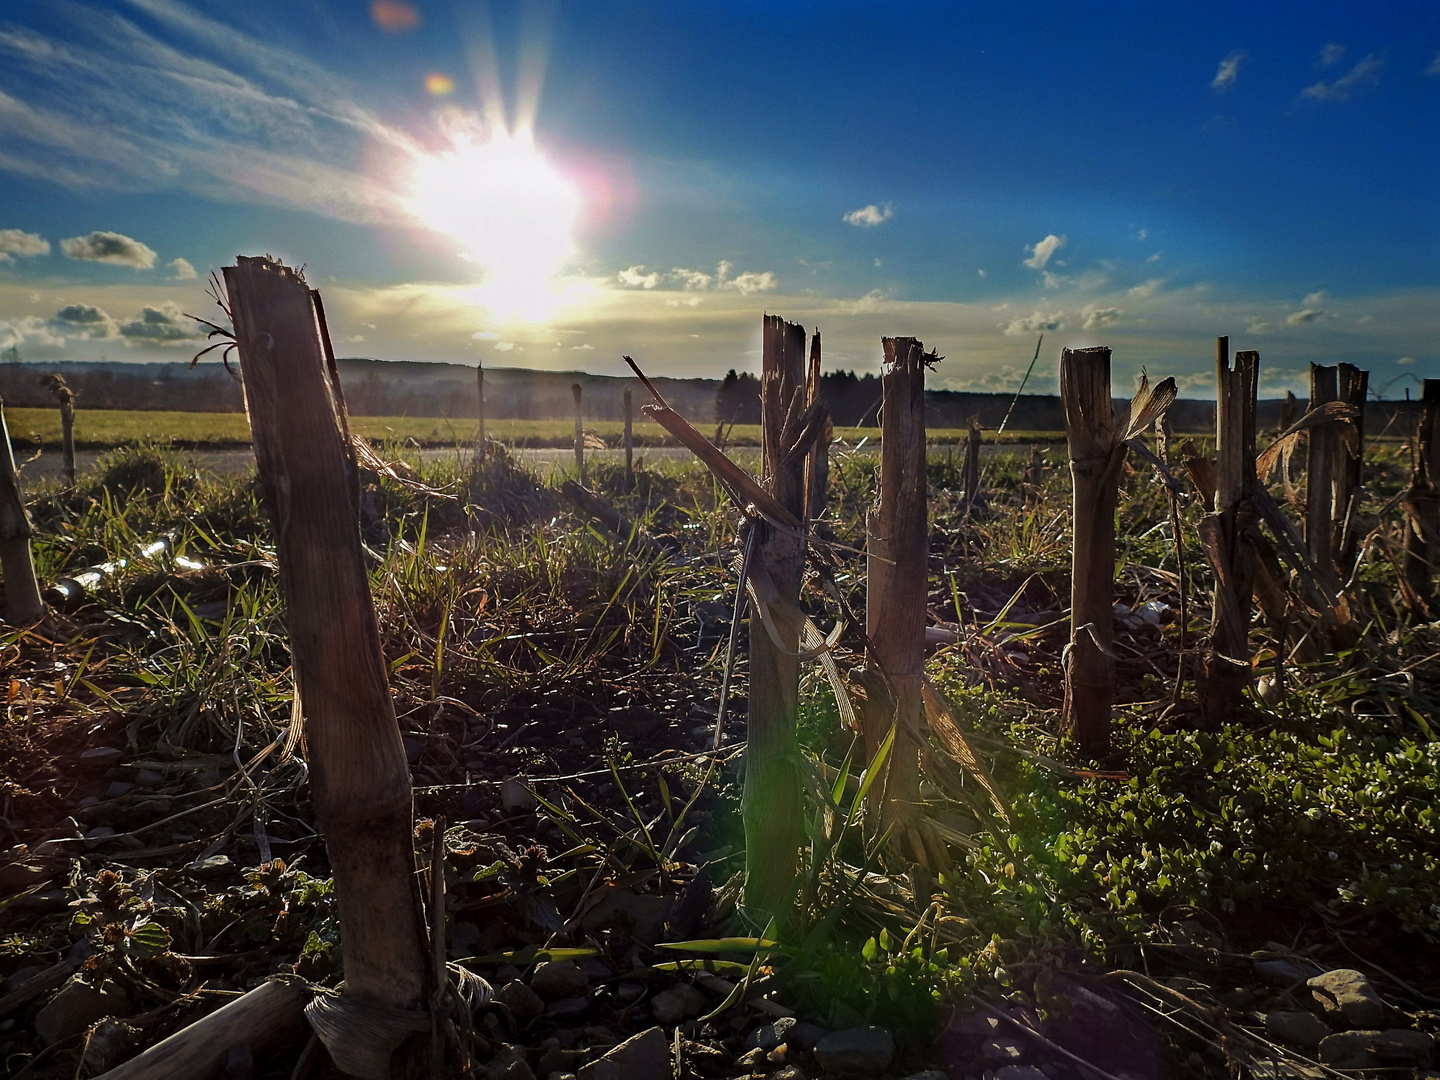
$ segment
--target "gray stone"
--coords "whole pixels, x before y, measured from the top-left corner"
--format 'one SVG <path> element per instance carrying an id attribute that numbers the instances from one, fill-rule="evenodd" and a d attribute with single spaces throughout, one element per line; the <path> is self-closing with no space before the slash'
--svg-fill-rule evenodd
<path id="1" fill-rule="evenodd" d="M 547 1074 L 547 1080 L 577 1080 L 576 1074 L 569 1072 L 557 1070 Z"/>
<path id="2" fill-rule="evenodd" d="M 1307 984 L 1315 1001 L 1324 1013 L 1327 1020 L 1333 1022 L 1341 1020 L 1349 1027 L 1360 1029 L 1379 1029 L 1390 1014 L 1390 1008 L 1373 988 L 1364 973 L 1351 969 L 1335 969 L 1309 979 Z"/>
<path id="3" fill-rule="evenodd" d="M 1343 1069 L 1377 1068 L 1383 1066 L 1403 1066 L 1427 1070 L 1433 1063 L 1433 1038 L 1426 1033 L 1410 1029 L 1391 1029 L 1387 1030 L 1355 1030 L 1329 1035 L 1319 1045 L 1319 1057 L 1322 1062 Z"/>
<path id="4" fill-rule="evenodd" d="M 1040 1069 L 1033 1066 L 1023 1065 L 1008 1065 L 996 1070 L 993 1080 L 1049 1080 L 1048 1076 Z M 938 1070 L 934 1070 L 940 1077 L 945 1075 Z"/>
<path id="5" fill-rule="evenodd" d="M 97 987 L 92 985 L 81 975 L 71 977 L 37 1014 L 34 1023 L 35 1031 L 44 1045 L 49 1046 L 82 1033 L 97 1021 L 107 1017 L 127 1017 L 133 1015 L 133 1007 L 124 993 L 111 981 Z"/>
<path id="6" fill-rule="evenodd" d="M 1266 1016 L 1266 1031 L 1271 1038 L 1289 1046 L 1305 1050 L 1314 1050 L 1330 1033 L 1328 1027 L 1311 1012 L 1278 1010 L 1269 1012 Z"/>
<path id="7" fill-rule="evenodd" d="M 577 1016 L 589 1009 L 589 1002 L 587 998 L 581 997 L 566 997 L 549 1002 L 546 1011 L 553 1016 Z"/>
<path id="8" fill-rule="evenodd" d="M 579 1052 L 574 1050 L 554 1046 L 545 1048 L 542 1052 L 537 1063 L 536 1070 L 538 1075 L 548 1076 L 555 1073 L 571 1073 Z"/>
<path id="9" fill-rule="evenodd" d="M 828 1029 L 812 1023 L 801 1021 L 790 1028 L 786 1036 L 785 1041 L 807 1051 L 812 1051 L 819 1041 L 829 1033 Z"/>
<path id="10" fill-rule="evenodd" d="M 1327 1036 L 1319 1045 L 1318 1054 L 1320 1062 L 1342 1069 L 1366 1069 L 1379 1067 L 1380 1059 L 1373 1046 L 1372 1040 L 1379 1037 L 1381 1033 L 1377 1031 L 1349 1031 Z"/>
<path id="11" fill-rule="evenodd" d="M 135 789 L 137 785 L 133 782 L 127 781 L 115 780 L 107 787 L 106 794 L 107 798 L 118 798 L 128 794 Z"/>
<path id="12" fill-rule="evenodd" d="M 786 1017 L 759 1026 L 751 1031 L 744 1045 L 746 1049 L 759 1049 L 768 1051 L 787 1041 L 791 1033 L 798 1025 L 794 1018 Z"/>
<path id="13" fill-rule="evenodd" d="M 673 1080 L 669 1043 L 661 1028 L 654 1027 L 633 1037 L 610 1050 L 602 1058 L 583 1067 L 579 1074 L 579 1080 Z"/>
<path id="14" fill-rule="evenodd" d="M 765 1080 L 806 1080 L 806 1076 L 799 1066 L 793 1065 L 788 1065 L 770 1073 Z"/>
<path id="15" fill-rule="evenodd" d="M 97 1023 L 85 1041 L 83 1062 L 87 1075 L 95 1075 L 113 1068 L 132 1056 L 142 1034 L 141 1029 L 112 1018 L 106 1018 Z"/>
<path id="16" fill-rule="evenodd" d="M 590 984 L 590 976 L 574 962 L 569 960 L 542 963 L 537 966 L 530 979 L 530 987 L 543 998 L 547 1000 L 553 1000 L 572 996 L 581 992 Z"/>
<path id="17" fill-rule="evenodd" d="M 166 778 L 164 774 L 158 770 L 146 769 L 140 769 L 135 775 L 135 780 L 138 784 L 149 787 L 157 787 L 162 785 L 166 782 Z"/>
<path id="18" fill-rule="evenodd" d="M 1025 1047 L 1022 1041 L 1006 1034 L 1000 1034 L 983 1042 L 978 1053 L 986 1062 L 998 1066 L 1012 1065 L 1022 1060 L 1025 1055 Z"/>
<path id="19" fill-rule="evenodd" d="M 821 1039 L 814 1048 L 814 1055 L 823 1070 L 843 1076 L 879 1077 L 888 1069 L 894 1054 L 894 1043 L 889 1031 L 873 1026 L 865 1026 L 834 1032 Z"/>
<path id="20" fill-rule="evenodd" d="M 767 1051 L 759 1046 L 742 1053 L 736 1060 L 736 1065 L 752 1071 L 758 1067 L 766 1060 Z"/>
<path id="21" fill-rule="evenodd" d="M 1312 966 L 1290 958 L 1255 959 L 1254 968 L 1256 973 L 1266 984 L 1282 987 L 1292 986 L 1315 975 L 1317 970 Z"/>
<path id="22" fill-rule="evenodd" d="M 544 1002 L 534 990 L 517 979 L 507 983 L 495 991 L 493 1000 L 506 1006 L 517 1018 L 528 1019 L 540 1015 L 544 1010 Z"/>
<path id="23" fill-rule="evenodd" d="M 487 1068 L 486 1080 L 535 1080 L 535 1076 L 526 1059 L 523 1046 L 500 1043 L 496 1048 L 495 1054 Z"/>
<path id="24" fill-rule="evenodd" d="M 709 1001 L 705 994 L 693 986 L 681 983 L 671 987 L 656 995 L 650 1005 L 656 1022 L 664 1026 L 673 1026 L 684 1020 L 701 1015 Z"/>
<path id="25" fill-rule="evenodd" d="M 1374 1048 L 1381 1059 L 1387 1063 L 1409 1065 L 1421 1069 L 1430 1069 L 1433 1064 L 1434 1038 L 1427 1033 L 1411 1029 L 1391 1029 L 1380 1032 L 1380 1037 L 1374 1042 Z"/>

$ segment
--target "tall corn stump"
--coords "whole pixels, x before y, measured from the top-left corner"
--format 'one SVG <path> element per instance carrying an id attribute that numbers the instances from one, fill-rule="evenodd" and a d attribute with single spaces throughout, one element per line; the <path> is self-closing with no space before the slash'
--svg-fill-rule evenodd
<path id="1" fill-rule="evenodd" d="M 1426 379 L 1423 384 L 1422 411 L 1412 443 L 1412 480 L 1404 498 L 1407 521 L 1404 565 L 1407 582 L 1420 604 L 1428 606 L 1432 597 L 1433 577 L 1440 554 L 1440 458 L 1440 379 Z"/>
<path id="2" fill-rule="evenodd" d="M 349 450 L 342 437 L 337 403 L 326 375 L 326 352 L 315 316 L 317 299 L 298 271 L 268 259 L 242 257 L 224 271 L 243 374 L 245 403 L 266 504 L 273 523 L 299 702 L 304 715 L 312 802 L 333 870 L 339 916 L 346 999 L 358 999 L 355 1008 L 381 1011 L 390 1020 L 412 1010 L 426 1033 L 431 1030 L 425 1010 L 431 975 L 415 873 L 412 794 L 408 765 L 387 682 L 387 673 L 362 553 L 356 508 L 358 493 Z M 403 1034 L 386 1046 L 357 1048 L 347 1039 L 327 1047 L 342 1070 L 358 1076 L 382 1075 Z"/>
<path id="3" fill-rule="evenodd" d="M 1354 446 L 1347 446 L 1343 440 L 1337 440 L 1336 460 L 1333 466 L 1334 506 L 1335 524 L 1333 545 L 1336 559 L 1343 574 L 1348 575 L 1354 564 L 1359 537 L 1358 520 L 1364 460 L 1364 411 L 1368 388 L 1368 372 L 1346 362 L 1337 365 L 1337 398 L 1355 408 L 1353 421 Z"/>
<path id="4" fill-rule="evenodd" d="M 1306 490 L 1306 509 L 1304 537 L 1307 550 L 1315 564 L 1328 572 L 1335 568 L 1334 531 L 1335 516 L 1334 483 L 1337 458 L 1342 451 L 1335 425 L 1327 423 L 1311 428 L 1308 438 Z M 1310 410 L 1338 399 L 1338 375 L 1336 367 L 1312 364 L 1310 368 Z"/>
<path id="5" fill-rule="evenodd" d="M 1199 528 L 1201 541 L 1214 572 L 1215 582 L 1210 648 L 1203 662 L 1199 691 L 1201 716 L 1206 726 L 1217 727 L 1230 719 L 1251 677 L 1249 633 L 1256 572 L 1256 549 L 1246 535 L 1259 519 L 1251 497 L 1258 482 L 1256 475 L 1256 401 L 1258 385 L 1259 352 L 1238 352 L 1231 367 L 1227 337 L 1217 339 L 1217 458 L 1214 512 L 1202 519 Z"/>
<path id="6" fill-rule="evenodd" d="M 867 514 L 867 666 L 882 675 L 887 693 L 870 692 L 863 714 L 867 755 L 871 761 L 894 724 L 895 738 L 879 780 L 872 788 L 872 804 L 878 806 L 880 823 L 907 838 L 915 855 L 922 858 L 924 849 L 913 828 L 920 815 L 919 760 L 924 709 L 923 685 L 928 567 L 928 525 L 924 380 L 927 364 L 938 358 L 926 355 L 922 343 L 915 338 L 883 338 L 883 403 L 879 501 Z"/>
<path id="7" fill-rule="evenodd" d="M 486 409 L 484 383 L 483 363 L 477 363 L 476 377 L 477 381 L 477 432 L 474 457 L 478 462 L 486 454 Z"/>
<path id="8" fill-rule="evenodd" d="M 806 522 L 823 517 L 828 502 L 829 448 L 833 440 L 833 424 L 828 415 L 810 451 L 806 468 Z M 807 384 L 807 397 L 810 402 L 821 400 L 820 385 L 822 355 L 820 333 L 817 328 L 812 337 Z"/>
<path id="9" fill-rule="evenodd" d="M 572 392 L 574 403 L 574 450 L 576 470 L 579 480 L 582 485 L 586 483 L 582 398 L 583 393 L 582 386 L 578 384 L 572 384 Z"/>
<path id="10" fill-rule="evenodd" d="M 798 602 L 805 560 L 804 531 L 757 520 L 753 577 L 768 579 L 751 591 L 766 607 L 770 625 L 753 606 L 749 627 L 749 681 L 746 763 L 742 810 L 746 841 L 745 905 L 762 916 L 779 915 L 794 881 L 799 847 L 802 837 L 800 756 L 796 733 L 798 708 L 800 624 Z M 797 523 L 804 521 L 806 451 L 792 451 L 805 401 L 806 379 L 805 328 L 768 314 L 763 320 L 761 402 L 762 438 L 762 484 Z M 764 600 L 773 588 L 772 602 Z"/>
<path id="11" fill-rule="evenodd" d="M 1126 450 L 1120 438 L 1111 396 L 1111 350 L 1105 346 L 1078 350 L 1062 349 L 1060 365 L 1060 394 L 1064 408 L 1072 486 L 1073 549 L 1072 554 L 1071 635 L 1065 656 L 1062 728 L 1086 754 L 1097 755 L 1108 752 L 1115 682 L 1115 667 L 1112 653 L 1116 514 L 1120 473 Z"/>
<path id="12" fill-rule="evenodd" d="M 23 499 L 4 415 L 3 402 L 0 402 L 0 488 L 0 570 L 6 590 L 5 621 L 12 625 L 27 625 L 38 621 L 44 615 L 44 606 L 40 593 L 31 550 L 32 527 Z"/>

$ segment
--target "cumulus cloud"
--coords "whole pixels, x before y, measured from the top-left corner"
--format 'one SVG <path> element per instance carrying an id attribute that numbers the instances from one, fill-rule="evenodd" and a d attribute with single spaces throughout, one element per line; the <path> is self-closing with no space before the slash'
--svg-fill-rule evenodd
<path id="1" fill-rule="evenodd" d="M 1264 321 L 1252 316 L 1248 319 L 1246 328 L 1248 333 L 1255 335 L 1263 335 L 1269 333 L 1273 327 L 1271 323 Z"/>
<path id="2" fill-rule="evenodd" d="M 507 352 L 515 350 L 517 347 L 514 342 L 506 341 L 497 341 L 494 346 L 495 351 Z"/>
<path id="3" fill-rule="evenodd" d="M 198 335 L 195 323 L 183 315 L 178 306 L 169 300 L 157 306 L 144 306 L 134 318 L 120 325 L 119 334 L 131 343 L 168 346 L 178 346 L 194 341 Z"/>
<path id="4" fill-rule="evenodd" d="M 99 338 L 113 337 L 116 333 L 116 322 L 102 309 L 97 306 L 77 303 L 64 306 L 51 317 L 50 324 L 55 334 L 62 337 Z"/>
<path id="5" fill-rule="evenodd" d="M 1360 87 L 1378 83 L 1386 61 L 1378 54 L 1372 53 L 1363 58 L 1348 73 L 1331 83 L 1321 81 L 1303 89 L 1299 94 L 1302 99 L 1318 101 L 1343 101 L 1349 99 Z"/>
<path id="6" fill-rule="evenodd" d="M 1395 362 L 1400 365 L 1407 366 L 1413 365 L 1416 363 L 1416 359 L 1411 356 L 1403 356 L 1398 358 Z"/>
<path id="7" fill-rule="evenodd" d="M 1084 321 L 1081 329 L 1088 331 L 1100 329 L 1114 325 L 1119 322 L 1124 310 L 1118 307 L 1101 307 L 1094 305 L 1088 305 L 1083 309 Z"/>
<path id="8" fill-rule="evenodd" d="M 672 274 L 682 287 L 688 290 L 705 290 L 713 286 L 715 280 L 713 276 L 702 271 L 678 267 L 672 269 Z"/>
<path id="9" fill-rule="evenodd" d="M 192 264 L 182 257 L 177 257 L 167 265 L 172 272 L 170 280 L 180 281 L 185 280 L 195 280 L 198 276 L 197 272 Z"/>
<path id="10" fill-rule="evenodd" d="M 1287 325 L 1300 325 L 1313 322 L 1323 317 L 1327 313 L 1316 308 L 1305 308 L 1287 315 L 1285 321 Z"/>
<path id="11" fill-rule="evenodd" d="M 106 231 L 94 231 L 86 235 L 60 240 L 61 251 L 70 259 L 128 266 L 136 270 L 153 268 L 157 255 L 155 251 L 141 242 L 122 234 Z"/>
<path id="12" fill-rule="evenodd" d="M 1025 250 L 1030 253 L 1030 257 L 1025 260 L 1022 264 L 1038 270 L 1044 270 L 1054 253 L 1064 246 L 1067 238 L 1053 234 L 1048 234 L 1045 238 L 1033 245 L 1026 245 Z"/>
<path id="13" fill-rule="evenodd" d="M 1322 51 L 1319 60 L 1321 66 L 1332 66 L 1340 61 L 1344 57 L 1346 46 L 1336 43 L 1328 43 Z"/>
<path id="14" fill-rule="evenodd" d="M 0 229 L 0 264 L 14 263 L 16 257 L 31 257 L 49 254 L 51 248 L 49 243 L 38 234 L 28 233 L 18 229 Z"/>
<path id="15" fill-rule="evenodd" d="M 1012 320 L 1004 329 L 1004 334 L 1011 336 L 1027 335 L 1032 333 L 1062 329 L 1064 325 L 1063 320 L 1063 311 L 1054 312 L 1049 314 L 1039 311 L 1035 311 L 1029 316 Z"/>
<path id="16" fill-rule="evenodd" d="M 1323 304 L 1328 294 L 1323 290 L 1318 290 L 1305 296 L 1303 303 L 1305 307 L 1318 307 Z"/>
<path id="17" fill-rule="evenodd" d="M 1154 277 L 1132 287 L 1128 291 L 1131 296 L 1142 299 L 1152 297 L 1164 283 L 1164 279 Z"/>
<path id="18" fill-rule="evenodd" d="M 1240 65 L 1247 58 L 1241 50 L 1234 50 L 1220 62 L 1211 84 L 1213 89 L 1223 91 L 1231 89 L 1237 81 Z"/>
<path id="19" fill-rule="evenodd" d="M 888 202 L 883 204 L 869 204 L 863 207 L 850 211 L 843 215 L 844 222 L 856 227 L 875 227 L 889 220 L 894 214 L 894 205 Z"/>
<path id="20" fill-rule="evenodd" d="M 657 272 L 646 272 L 644 265 L 633 265 L 617 273 L 617 279 L 624 285 L 631 288 L 653 289 L 659 285 L 663 276 Z"/>
<path id="21" fill-rule="evenodd" d="M 779 285 L 773 272 L 744 272 L 738 275 L 729 282 L 730 286 L 743 294 L 747 295 L 759 292 L 772 291 Z"/>

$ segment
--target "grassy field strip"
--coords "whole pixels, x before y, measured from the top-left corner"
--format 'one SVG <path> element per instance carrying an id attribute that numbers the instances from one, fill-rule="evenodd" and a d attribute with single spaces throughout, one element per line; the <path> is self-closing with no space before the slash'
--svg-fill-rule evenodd
<path id="1" fill-rule="evenodd" d="M 244 414 L 159 411 L 78 410 L 74 430 L 79 447 L 113 446 L 140 440 L 171 440 L 182 445 L 249 445 L 249 428 Z M 351 417 L 352 429 L 370 440 L 411 440 L 428 445 L 451 445 L 471 442 L 475 433 L 474 420 L 425 417 Z M 568 445 L 573 435 L 573 421 L 503 419 L 487 421 L 487 435 L 503 442 L 519 445 Z M 12 437 L 19 442 L 58 445 L 60 438 L 59 410 L 16 408 L 5 412 Z M 617 446 L 623 434 L 622 421 L 586 421 L 586 429 Z M 656 445 L 667 437 L 658 424 L 641 420 L 633 424 L 637 443 Z M 1005 434 L 1006 443 L 1051 442 L 1063 439 L 1062 432 L 1015 432 Z M 727 433 L 731 443 L 758 446 L 759 425 L 737 425 Z M 879 428 L 837 428 L 836 436 L 854 445 L 863 439 L 878 441 Z M 930 441 L 942 443 L 962 442 L 968 433 L 963 429 L 935 429 L 930 432 Z"/>

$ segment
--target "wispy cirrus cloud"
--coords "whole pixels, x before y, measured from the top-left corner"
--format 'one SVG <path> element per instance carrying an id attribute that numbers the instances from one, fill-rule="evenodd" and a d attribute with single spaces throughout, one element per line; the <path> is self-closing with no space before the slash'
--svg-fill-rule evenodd
<path id="1" fill-rule="evenodd" d="M 1378 83 L 1386 62 L 1378 53 L 1371 53 L 1358 62 L 1349 72 L 1332 82 L 1319 81 L 1301 90 L 1300 95 L 1302 99 L 1322 102 L 1347 100 L 1360 88 Z"/>
<path id="2" fill-rule="evenodd" d="M 1234 50 L 1220 61 L 1217 71 L 1210 85 L 1214 90 L 1225 91 L 1231 89 L 1237 84 L 1240 66 L 1247 58 L 1245 52 L 1238 50 Z"/>

